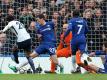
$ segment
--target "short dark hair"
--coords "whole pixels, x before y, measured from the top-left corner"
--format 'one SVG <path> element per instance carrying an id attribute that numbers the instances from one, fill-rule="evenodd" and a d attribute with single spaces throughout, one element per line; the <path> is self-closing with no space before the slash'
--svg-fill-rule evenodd
<path id="1" fill-rule="evenodd" d="M 39 14 L 39 16 L 38 14 L 36 18 L 45 19 L 45 16 L 43 14 Z"/>
<path id="2" fill-rule="evenodd" d="M 7 16 L 6 21 L 9 22 L 15 20 L 15 16 Z"/>
<path id="3" fill-rule="evenodd" d="M 73 13 L 73 17 L 79 17 L 80 15 L 80 11 L 78 10 L 74 10 Z"/>

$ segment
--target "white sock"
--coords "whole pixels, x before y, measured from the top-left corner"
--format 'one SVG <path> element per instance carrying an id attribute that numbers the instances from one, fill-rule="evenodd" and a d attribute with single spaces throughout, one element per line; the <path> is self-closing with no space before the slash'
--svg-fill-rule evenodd
<path id="1" fill-rule="evenodd" d="M 28 63 L 28 61 L 24 61 L 24 62 L 19 64 L 17 67 L 17 69 L 19 69 L 27 65 Z"/>
<path id="2" fill-rule="evenodd" d="M 71 59 L 72 69 L 71 67 L 71 72 L 75 72 L 76 70 L 76 61 L 75 57 L 77 56 L 73 55 L 72 55 Z"/>

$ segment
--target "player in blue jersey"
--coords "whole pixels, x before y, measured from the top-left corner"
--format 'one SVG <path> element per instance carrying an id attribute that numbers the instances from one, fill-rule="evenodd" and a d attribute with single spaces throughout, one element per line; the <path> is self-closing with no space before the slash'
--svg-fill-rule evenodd
<path id="1" fill-rule="evenodd" d="M 104 52 L 100 52 L 90 53 L 89 56 L 93 56 L 98 55 L 96 56 L 100 55 L 100 57 L 101 57 L 103 61 L 104 69 L 96 66 L 96 65 L 91 64 L 89 65 L 92 69 L 93 67 L 93 69 L 96 73 L 100 73 L 107 74 L 107 39 L 104 40 L 104 45 L 105 49 Z"/>
<path id="2" fill-rule="evenodd" d="M 68 25 L 69 23 L 68 29 L 64 36 L 64 37 L 63 41 L 67 35 L 71 32 L 72 32 L 71 49 L 72 47 L 72 55 L 76 55 L 76 63 L 80 66 L 86 69 L 87 70 L 89 70 L 89 68 L 86 63 L 86 66 L 85 64 L 81 62 L 81 55 L 82 57 L 85 52 L 86 54 L 86 35 L 88 31 L 88 27 L 87 23 L 83 18 L 79 17 L 79 13 L 80 15 L 79 11 L 75 10 L 74 12 L 73 10 L 73 18 L 69 21 Z M 79 49 L 81 54 L 76 54 L 76 53 Z M 90 60 L 91 62 L 90 58 L 86 57 Z"/>
<path id="3" fill-rule="evenodd" d="M 103 56 L 104 58 L 104 65 L 103 63 L 104 67 L 105 68 L 101 68 L 93 64 L 89 64 L 88 66 L 92 69 L 93 69 L 94 72 L 98 73 L 107 74 L 107 55 Z"/>
<path id="4" fill-rule="evenodd" d="M 38 37 L 40 41 L 40 45 L 36 48 L 35 49 L 31 55 L 30 53 L 30 57 L 34 58 L 40 55 L 41 54 L 45 54 L 43 53 L 48 54 L 49 54 L 51 59 L 56 65 L 60 67 L 60 72 L 63 72 L 63 66 L 59 63 L 56 55 L 55 52 L 56 48 L 55 50 L 56 40 L 56 38 L 54 30 L 54 23 L 52 22 L 47 22 L 46 23 L 45 18 L 43 14 L 39 14 L 41 15 L 38 15 L 36 19 L 38 20 L 36 21 L 40 24 L 39 25 L 37 32 Z M 19 67 L 21 67 L 28 63 L 29 62 L 26 62 L 24 63 Z"/>
<path id="5" fill-rule="evenodd" d="M 65 34 L 66 37 L 71 30 L 72 32 L 73 38 L 71 42 L 72 47 L 72 51 L 75 56 L 77 50 L 79 49 L 81 52 L 81 53 L 85 53 L 86 43 L 86 36 L 85 38 L 87 31 L 88 33 L 88 27 L 87 23 L 84 19 L 79 17 L 79 12 L 78 11 L 74 11 L 73 14 L 74 18 L 72 18 L 69 22 L 69 26 L 67 32 Z"/>

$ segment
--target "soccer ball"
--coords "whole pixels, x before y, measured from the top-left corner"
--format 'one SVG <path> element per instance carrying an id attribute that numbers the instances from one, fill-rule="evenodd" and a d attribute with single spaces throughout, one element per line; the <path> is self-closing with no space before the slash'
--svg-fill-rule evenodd
<path id="1" fill-rule="evenodd" d="M 33 73 L 31 69 L 28 69 L 24 67 L 25 68 L 21 68 L 19 71 L 20 74 L 26 74 L 24 73 L 28 74 L 32 74 Z"/>
<path id="2" fill-rule="evenodd" d="M 21 74 L 27 73 L 26 72 L 26 70 L 22 68 L 19 70 L 20 75 Z"/>

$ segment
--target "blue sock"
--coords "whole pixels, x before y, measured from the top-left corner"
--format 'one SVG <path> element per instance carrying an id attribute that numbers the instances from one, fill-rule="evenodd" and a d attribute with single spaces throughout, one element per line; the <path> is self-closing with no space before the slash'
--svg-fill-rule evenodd
<path id="1" fill-rule="evenodd" d="M 33 71 L 34 74 L 36 70 L 34 64 L 34 63 L 31 57 L 27 57 L 29 63 Z"/>

